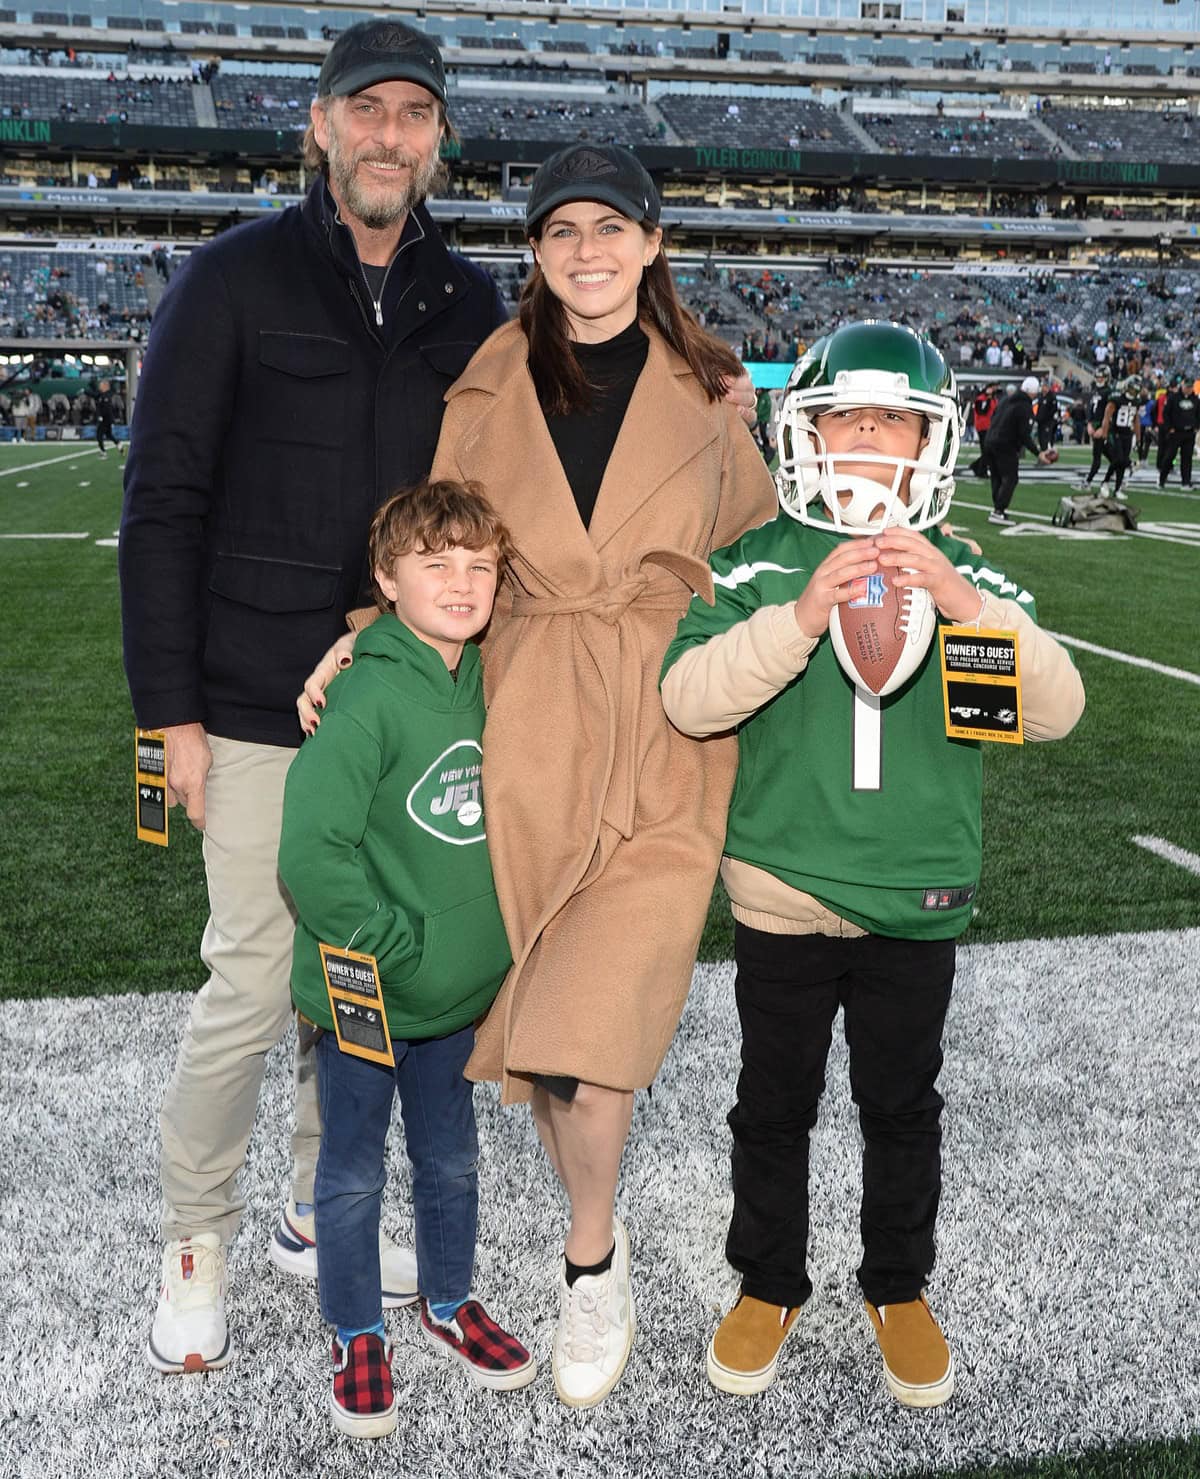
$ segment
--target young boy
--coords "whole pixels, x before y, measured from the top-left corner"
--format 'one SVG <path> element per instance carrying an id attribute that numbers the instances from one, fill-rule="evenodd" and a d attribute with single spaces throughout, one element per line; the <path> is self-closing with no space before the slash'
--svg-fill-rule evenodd
<path id="1" fill-rule="evenodd" d="M 358 638 L 353 667 L 329 690 L 325 717 L 292 764 L 286 787 L 279 870 L 299 912 L 292 980 L 298 1012 L 323 1031 L 315 1045 L 323 1135 L 314 1188 L 321 1314 L 334 1325 L 333 1425 L 353 1437 L 379 1437 L 395 1429 L 397 1418 L 382 1313 L 378 1234 L 386 1141 L 393 1095 L 398 1092 L 411 1165 L 422 1332 L 439 1353 L 458 1360 L 478 1384 L 495 1389 L 521 1388 L 534 1378 L 537 1365 L 523 1345 L 497 1325 L 470 1293 L 477 1218 L 476 1134 L 471 1089 L 462 1072 L 473 1045 L 473 1023 L 495 997 L 511 959 L 488 861 L 479 777 L 484 709 L 477 635 L 488 621 L 507 544 L 505 529 L 478 490 L 448 481 L 423 484 L 395 496 L 376 513 L 368 540 L 380 616 Z M 381 985 L 386 1031 L 380 1028 L 370 961 Z M 321 955 L 335 949 L 329 986 Z M 355 1043 L 375 1051 L 374 1059 L 354 1054 Z M 353 988 L 335 998 L 334 979 Z M 333 1010 L 344 1030 L 335 1036 Z"/>
<path id="2" fill-rule="evenodd" d="M 954 972 L 955 940 L 969 922 L 980 871 L 980 744 L 946 737 L 936 639 L 908 683 L 882 700 L 856 686 L 838 664 L 828 633 L 831 610 L 863 596 L 872 574 L 927 590 L 943 621 L 1017 633 L 1025 739 L 1049 739 L 1067 734 L 1083 710 L 1082 686 L 1066 652 L 1035 624 L 1030 595 L 937 528 L 951 500 L 958 439 L 954 378 L 931 343 L 892 323 L 847 325 L 816 343 L 792 373 L 780 410 L 778 484 L 784 512 L 711 558 L 716 604 L 694 597 L 664 660 L 662 692 L 668 716 L 697 737 L 738 727 L 740 757 L 721 872 L 735 913 L 736 994 L 743 1036 L 742 1068 L 731 1115 L 734 1208 L 725 1251 L 742 1278 L 740 1297 L 709 1343 L 707 1375 L 721 1390 L 748 1395 L 771 1385 L 781 1347 L 813 1289 L 807 1274 L 809 1133 L 816 1121 L 834 1016 L 841 1005 L 863 1140 L 860 1282 L 892 1395 L 906 1406 L 937 1406 L 953 1391 L 953 1360 L 922 1292 L 933 1266 L 935 1221 L 940 1191 L 941 1037 Z"/>

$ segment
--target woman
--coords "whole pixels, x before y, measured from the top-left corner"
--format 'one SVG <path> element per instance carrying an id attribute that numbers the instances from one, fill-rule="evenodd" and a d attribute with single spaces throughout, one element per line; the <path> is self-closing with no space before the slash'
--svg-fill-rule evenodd
<path id="1" fill-rule="evenodd" d="M 491 857 L 515 964 L 479 1033 L 467 1077 L 501 1081 L 504 1102 L 530 1100 L 539 1135 L 570 1200 L 571 1218 L 560 1275 L 560 1313 L 552 1360 L 557 1394 L 569 1406 L 592 1407 L 611 1391 L 625 1367 L 634 1331 L 627 1235 L 613 1205 L 635 1091 L 652 1083 L 679 1022 L 720 856 L 736 759 L 733 740 L 692 741 L 670 728 L 656 686 L 665 649 L 694 591 L 712 602 L 707 554 L 775 512 L 774 486 L 747 427 L 721 396 L 742 367 L 729 349 L 702 332 L 680 307 L 661 247 L 659 196 L 633 154 L 616 146 L 572 145 L 546 160 L 532 182 L 526 222 L 536 264 L 524 289 L 519 319 L 492 334 L 450 392 L 432 476 L 478 480 L 512 535 L 512 555 L 483 649 L 488 711 L 483 764 Z"/>

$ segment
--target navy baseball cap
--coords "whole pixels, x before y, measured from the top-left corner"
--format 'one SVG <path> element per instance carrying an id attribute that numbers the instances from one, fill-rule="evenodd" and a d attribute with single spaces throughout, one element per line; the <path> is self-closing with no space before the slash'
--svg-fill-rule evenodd
<path id="1" fill-rule="evenodd" d="M 425 35 L 401 21 L 373 20 L 355 24 L 339 35 L 328 52 L 320 72 L 317 93 L 318 97 L 347 96 L 361 91 L 375 83 L 392 80 L 407 80 L 423 86 L 446 105 L 446 87 L 443 61 L 437 46 Z"/>
<path id="2" fill-rule="evenodd" d="M 532 180 L 526 211 L 526 230 L 530 233 L 551 210 L 565 203 L 582 200 L 598 201 L 613 207 L 635 222 L 656 226 L 660 219 L 661 203 L 652 179 L 633 153 L 620 145 L 576 143 L 557 151 L 540 166 Z"/>

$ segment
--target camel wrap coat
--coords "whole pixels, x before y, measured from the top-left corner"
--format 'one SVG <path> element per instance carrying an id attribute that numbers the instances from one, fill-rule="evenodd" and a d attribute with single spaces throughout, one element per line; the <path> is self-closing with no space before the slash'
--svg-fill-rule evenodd
<path id="1" fill-rule="evenodd" d="M 722 849 L 737 754 L 732 737 L 692 740 L 671 727 L 662 709 L 657 683 L 665 649 L 694 591 L 713 603 L 707 555 L 776 512 L 775 489 L 750 432 L 730 406 L 710 403 L 689 367 L 647 323 L 649 351 L 602 481 L 590 527 L 584 528 L 528 373 L 525 336 L 514 321 L 487 339 L 450 392 L 432 475 L 478 481 L 510 530 L 514 547 L 483 647 L 488 714 L 482 746 L 489 847 L 514 964 L 479 1032 L 467 1076 L 501 1082 L 504 1103 L 528 1099 L 532 1073 L 565 1075 L 627 1091 L 651 1084 L 679 1022 Z"/>

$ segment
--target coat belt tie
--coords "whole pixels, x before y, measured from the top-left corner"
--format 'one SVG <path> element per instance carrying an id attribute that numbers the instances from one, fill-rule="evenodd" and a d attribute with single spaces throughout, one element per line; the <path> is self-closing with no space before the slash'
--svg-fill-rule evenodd
<path id="1" fill-rule="evenodd" d="M 678 589 L 653 589 L 652 576 L 640 567 L 653 564 L 678 576 L 688 587 L 698 591 L 712 604 L 711 574 L 707 562 L 675 550 L 651 550 L 642 556 L 618 583 L 585 593 L 542 597 L 514 595 L 510 613 L 513 618 L 576 616 L 581 639 L 592 653 L 602 690 L 601 704 L 607 720 L 608 775 L 601 817 L 626 840 L 633 835 L 640 766 L 642 716 L 640 712 L 644 657 L 637 625 L 624 619 L 635 604 L 639 610 L 682 612 L 681 594 Z"/>

